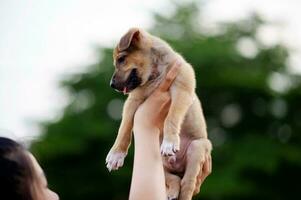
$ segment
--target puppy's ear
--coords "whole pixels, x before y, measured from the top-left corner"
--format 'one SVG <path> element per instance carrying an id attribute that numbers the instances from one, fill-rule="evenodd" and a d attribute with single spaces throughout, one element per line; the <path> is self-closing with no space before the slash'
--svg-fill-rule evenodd
<path id="1" fill-rule="evenodd" d="M 119 44 L 118 45 L 118 49 L 119 51 L 123 51 L 127 49 L 132 45 L 138 42 L 140 38 L 140 32 L 138 28 L 131 28 L 120 40 Z"/>

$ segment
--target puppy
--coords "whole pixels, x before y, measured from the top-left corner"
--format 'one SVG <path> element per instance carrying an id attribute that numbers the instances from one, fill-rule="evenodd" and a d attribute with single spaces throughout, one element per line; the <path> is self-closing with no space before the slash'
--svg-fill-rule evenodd
<path id="1" fill-rule="evenodd" d="M 179 73 L 170 87 L 171 105 L 168 114 L 164 123 L 163 134 L 161 138 L 161 151 L 165 172 L 168 199 L 176 199 L 187 200 L 191 199 L 193 195 L 199 192 L 200 183 L 197 183 L 197 176 L 200 175 L 201 167 L 205 160 L 205 156 L 211 155 L 211 143 L 207 138 L 206 124 L 200 102 L 195 92 L 196 83 L 194 71 L 191 65 L 188 63 L 165 42 L 159 38 L 151 35 L 143 30 L 136 28 L 131 28 L 121 39 L 114 51 L 113 56 L 115 70 L 110 83 L 111 87 L 118 91 L 129 95 L 124 105 L 121 124 L 114 144 L 108 154 L 106 160 L 108 171 L 116 170 L 123 165 L 124 159 L 127 154 L 131 140 L 134 114 L 137 109 L 162 81 L 173 63 L 177 62 L 181 64 Z"/>

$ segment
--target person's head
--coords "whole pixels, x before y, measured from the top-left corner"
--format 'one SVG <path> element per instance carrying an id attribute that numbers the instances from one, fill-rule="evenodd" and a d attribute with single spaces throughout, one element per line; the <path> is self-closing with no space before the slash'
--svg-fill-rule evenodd
<path id="1" fill-rule="evenodd" d="M 36 160 L 23 146 L 12 140 L 7 138 L 0 137 L 0 199 L 19 200 L 57 200 L 59 199 L 57 194 L 48 189 L 47 181 L 43 172 Z"/>

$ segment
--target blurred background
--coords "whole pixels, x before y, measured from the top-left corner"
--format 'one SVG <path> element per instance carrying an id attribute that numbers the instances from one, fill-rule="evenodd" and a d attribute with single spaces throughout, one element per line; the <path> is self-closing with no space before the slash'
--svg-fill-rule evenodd
<path id="1" fill-rule="evenodd" d="M 117 43 L 119 39 L 129 28 L 134 26 L 143 28 L 167 41 L 174 49 L 182 54 L 195 68 L 197 80 L 197 92 L 202 102 L 205 116 L 207 120 L 209 136 L 213 143 L 213 172 L 206 180 L 197 199 L 296 199 L 300 196 L 301 162 L 301 45 L 300 0 L 279 1 L 263 0 L 162 1 L 158 0 L 141 1 L 137 0 L 119 1 L 82 1 L 76 0 L 52 1 L 24 0 L 0 1 L 0 135 L 16 139 L 26 144 L 37 157 L 45 171 L 51 188 L 59 193 L 62 200 L 110 199 L 117 200 L 127 199 L 129 191 L 133 157 L 132 147 L 124 167 L 117 172 L 109 173 L 105 167 L 105 156 L 113 143 L 120 123 L 122 106 L 126 97 L 109 88 L 109 81 L 113 72 L 112 57 L 112 49 Z"/>

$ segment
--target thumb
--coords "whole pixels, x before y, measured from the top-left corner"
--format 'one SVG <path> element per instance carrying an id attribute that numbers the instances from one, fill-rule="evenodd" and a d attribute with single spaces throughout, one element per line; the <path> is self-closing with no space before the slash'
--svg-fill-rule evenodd
<path id="1" fill-rule="evenodd" d="M 165 78 L 161 84 L 160 83 L 159 90 L 163 91 L 163 92 L 168 90 L 176 77 L 178 75 L 181 64 L 179 61 L 176 61 L 168 72 Z"/>

